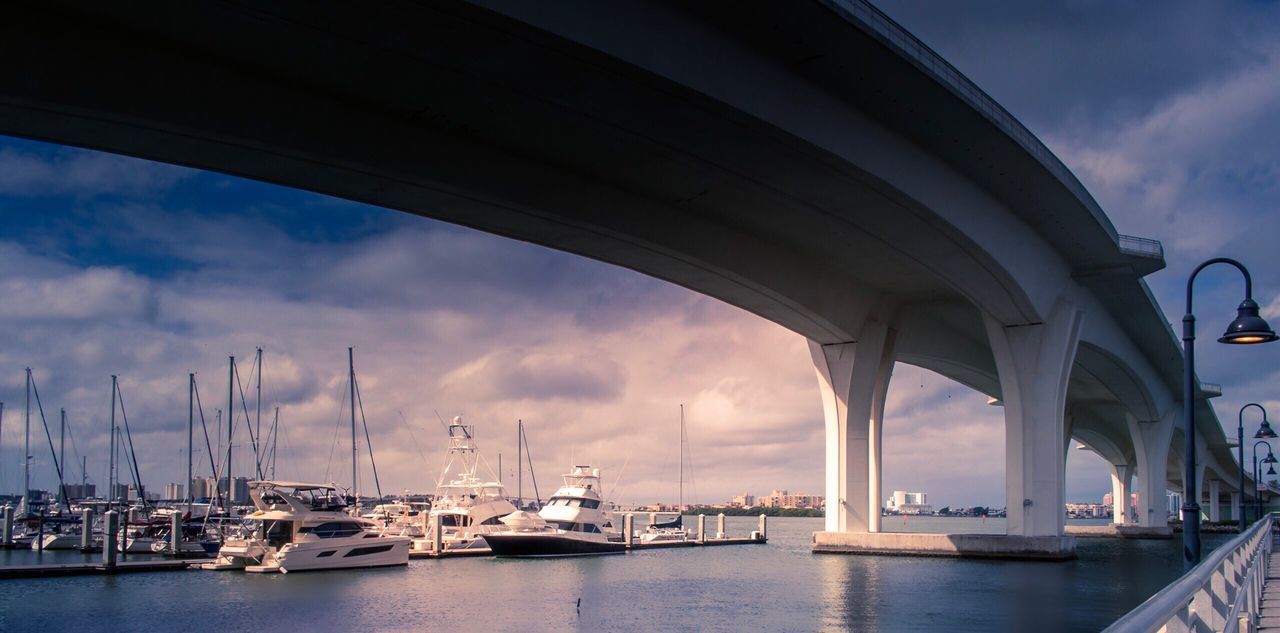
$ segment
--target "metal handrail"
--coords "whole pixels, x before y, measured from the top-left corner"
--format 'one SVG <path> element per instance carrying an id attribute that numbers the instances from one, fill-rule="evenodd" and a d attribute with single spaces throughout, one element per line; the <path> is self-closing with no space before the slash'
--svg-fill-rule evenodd
<path id="1" fill-rule="evenodd" d="M 1252 630 L 1252 624 L 1256 623 L 1266 574 L 1267 556 L 1272 548 L 1272 534 L 1275 517 L 1269 514 L 1245 532 L 1213 551 L 1208 557 L 1177 580 L 1105 629 L 1104 633 L 1154 633 L 1158 631 L 1221 631 L 1229 633 Z"/>

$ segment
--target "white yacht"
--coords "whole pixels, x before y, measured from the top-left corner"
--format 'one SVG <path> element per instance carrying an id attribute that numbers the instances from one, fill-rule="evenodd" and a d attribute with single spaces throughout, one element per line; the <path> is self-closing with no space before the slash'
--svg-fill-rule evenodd
<path id="1" fill-rule="evenodd" d="M 404 501 L 393 501 L 388 503 L 377 504 L 370 512 L 360 516 L 380 526 L 380 534 L 389 535 L 408 536 L 414 538 L 420 538 L 425 535 L 424 526 L 432 504 L 426 502 Z"/>
<path id="2" fill-rule="evenodd" d="M 423 526 L 424 532 L 423 538 L 415 539 L 413 545 L 414 551 L 432 551 L 435 524 L 439 523 L 442 535 L 442 548 L 447 551 L 464 551 L 480 553 L 488 550 L 487 543 L 480 537 L 485 534 L 508 529 L 501 522 L 502 517 L 516 511 L 516 507 L 507 500 L 505 486 L 489 472 L 489 480 L 482 479 L 476 474 L 482 462 L 472 432 L 473 427 L 462 424 L 462 417 L 454 417 L 448 428 L 449 440 L 448 458 L 439 476 L 431 509 Z"/>
<path id="3" fill-rule="evenodd" d="M 503 532 L 487 533 L 482 535 L 495 555 L 521 557 L 551 557 L 626 553 L 626 548 L 622 534 L 614 528 L 611 513 L 604 507 L 600 491 L 600 470 L 589 466 L 575 466 L 571 472 L 563 475 L 563 483 L 538 513 L 514 512 L 500 520 L 510 528 Z"/>
<path id="4" fill-rule="evenodd" d="M 206 569 L 240 569 L 250 572 L 278 572 L 407 565 L 411 538 L 404 536 L 381 535 L 370 521 L 349 514 L 345 499 L 336 493 L 336 486 L 282 481 L 253 481 L 249 483 L 251 498 L 257 510 L 244 518 L 254 526 L 252 534 L 227 538 L 219 551 L 217 561 L 201 566 Z"/>

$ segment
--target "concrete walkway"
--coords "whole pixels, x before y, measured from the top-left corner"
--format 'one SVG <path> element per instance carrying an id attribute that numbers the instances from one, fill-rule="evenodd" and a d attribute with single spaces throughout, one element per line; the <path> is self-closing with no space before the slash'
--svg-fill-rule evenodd
<path id="1" fill-rule="evenodd" d="M 1259 622 L 1259 631 L 1270 631 L 1280 633 L 1280 553 L 1272 553 L 1267 562 L 1267 570 L 1263 593 Z M 1276 539 L 1275 543 L 1280 543 L 1280 539 Z"/>

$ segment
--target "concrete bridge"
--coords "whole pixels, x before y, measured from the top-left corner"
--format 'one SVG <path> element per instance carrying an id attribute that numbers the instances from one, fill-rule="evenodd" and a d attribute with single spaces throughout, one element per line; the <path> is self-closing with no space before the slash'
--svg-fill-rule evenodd
<path id="1" fill-rule="evenodd" d="M 1164 528 L 1167 488 L 1181 488 L 1180 353 L 1172 332 L 1142 278 L 1165 265 L 1158 242 L 1118 235 L 1100 207 L 1067 169 L 1022 125 L 934 53 L 861 0 L 723 4 L 715 2 L 531 3 L 514 0 L 373 3 L 297 2 L 84 3 L 50 0 L 7 5 L 0 28 L 0 133 L 86 147 L 238 175 L 416 213 L 610 262 L 705 293 L 778 323 L 808 338 L 825 411 L 828 514 L 819 549 L 895 548 L 903 545 L 878 532 L 884 399 L 895 362 L 929 368 L 1001 401 L 1005 418 L 1008 537 L 978 545 L 1008 555 L 1070 557 L 1075 543 L 1064 531 L 1065 455 L 1074 437 L 1112 463 L 1116 503 L 1139 491 L 1136 525 Z M 1239 494 L 1234 457 L 1202 389 L 1198 420 L 1209 515 Z"/>

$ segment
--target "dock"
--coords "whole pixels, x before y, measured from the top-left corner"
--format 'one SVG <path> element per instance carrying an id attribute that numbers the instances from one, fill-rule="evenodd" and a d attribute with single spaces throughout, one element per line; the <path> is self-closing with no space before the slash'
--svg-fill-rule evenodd
<path id="1" fill-rule="evenodd" d="M 100 563 L 84 563 L 20 565 L 0 567 L 0 579 L 54 577 L 84 575 L 109 575 L 131 573 L 187 570 L 192 566 L 213 559 L 164 559 L 162 560 L 132 561 L 119 562 L 112 566 L 107 566 Z"/>

